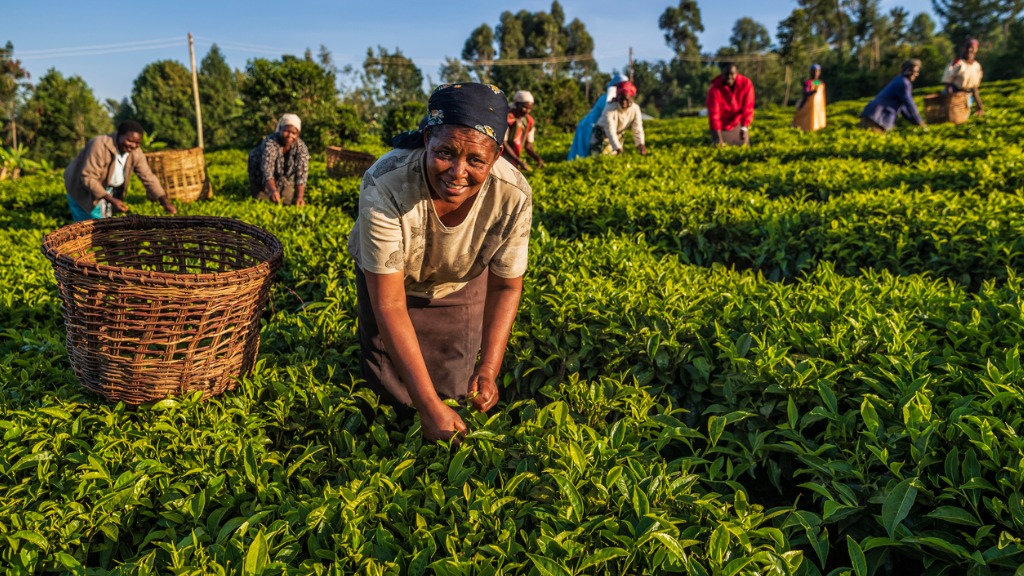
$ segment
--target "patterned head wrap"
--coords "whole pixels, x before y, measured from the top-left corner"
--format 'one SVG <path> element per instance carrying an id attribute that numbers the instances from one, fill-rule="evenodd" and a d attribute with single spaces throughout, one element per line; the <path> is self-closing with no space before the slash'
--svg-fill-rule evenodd
<path id="1" fill-rule="evenodd" d="M 971 38 L 966 41 L 965 45 L 972 45 L 973 47 L 977 48 L 979 47 L 979 43 L 978 39 L 974 38 Z"/>
<path id="2" fill-rule="evenodd" d="M 820 71 L 822 68 L 820 64 L 812 64 L 810 68 L 811 72 L 818 71 Z"/>
<path id="3" fill-rule="evenodd" d="M 424 146 L 423 132 L 432 126 L 447 125 L 457 125 L 470 127 L 484 134 L 499 144 L 503 143 L 508 126 L 507 121 L 508 109 L 507 96 L 497 87 L 491 84 L 467 83 L 443 84 L 435 89 L 428 101 L 428 113 L 421 122 L 418 130 L 401 133 L 392 140 L 392 145 L 397 148 L 410 149 Z"/>
<path id="4" fill-rule="evenodd" d="M 277 132 L 279 133 L 287 126 L 293 126 L 301 132 L 301 120 L 296 114 L 290 113 L 286 113 L 281 116 L 277 125 Z"/>
<path id="5" fill-rule="evenodd" d="M 620 83 L 616 86 L 617 94 L 621 94 L 628 97 L 635 97 L 637 93 L 636 86 L 630 81 L 626 80 L 626 81 Z"/>

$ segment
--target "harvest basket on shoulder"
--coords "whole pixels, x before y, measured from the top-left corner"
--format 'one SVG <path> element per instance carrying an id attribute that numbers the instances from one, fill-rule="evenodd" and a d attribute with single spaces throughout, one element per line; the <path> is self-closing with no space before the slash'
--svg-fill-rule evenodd
<path id="1" fill-rule="evenodd" d="M 327 174 L 334 178 L 338 178 L 352 176 L 360 176 L 377 160 L 374 156 L 367 153 L 347 150 L 334 146 L 328 146 L 326 156 Z"/>
<path id="2" fill-rule="evenodd" d="M 148 164 L 161 183 L 169 199 L 187 203 L 212 197 L 212 190 L 205 164 L 205 160 L 202 148 L 197 147 L 185 150 L 165 150 L 145 153 Z"/>
<path id="3" fill-rule="evenodd" d="M 967 92 L 954 92 L 948 95 L 943 93 L 925 96 L 924 101 L 926 122 L 930 124 L 937 124 L 949 122 L 958 125 L 968 121 L 970 113 Z"/>
<path id="4" fill-rule="evenodd" d="M 233 219 L 217 217 L 153 217 L 131 216 L 83 221 L 62 227 L 44 237 L 41 250 L 54 266 L 66 327 L 66 347 L 71 366 L 81 385 L 111 401 L 134 405 L 200 389 L 205 398 L 234 388 L 237 378 L 250 372 L 256 359 L 259 343 L 260 318 L 268 299 L 273 277 L 282 264 L 282 246 L 274 236 L 262 229 Z"/>

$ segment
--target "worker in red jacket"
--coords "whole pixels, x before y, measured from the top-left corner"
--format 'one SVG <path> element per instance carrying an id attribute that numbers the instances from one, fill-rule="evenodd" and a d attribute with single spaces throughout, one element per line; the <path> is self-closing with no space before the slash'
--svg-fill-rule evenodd
<path id="1" fill-rule="evenodd" d="M 721 74 L 713 79 L 707 95 L 707 108 L 712 144 L 716 146 L 730 145 L 739 146 L 748 146 L 750 142 L 749 137 L 749 127 L 753 119 L 755 100 L 753 83 L 746 77 L 739 74 L 736 65 L 731 63 L 721 63 Z"/>

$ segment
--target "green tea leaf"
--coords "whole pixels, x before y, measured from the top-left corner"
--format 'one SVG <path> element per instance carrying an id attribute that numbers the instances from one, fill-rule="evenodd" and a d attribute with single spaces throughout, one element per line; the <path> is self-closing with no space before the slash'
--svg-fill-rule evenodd
<path id="1" fill-rule="evenodd" d="M 533 563 L 542 576 L 572 576 L 570 571 L 564 566 L 554 560 L 530 553 L 527 553 L 527 556 Z"/>
<path id="2" fill-rule="evenodd" d="M 882 506 L 882 523 L 890 538 L 895 538 L 895 532 L 900 523 L 907 517 L 913 505 L 917 495 L 917 477 L 905 479 L 894 487 L 887 496 Z"/>
<path id="3" fill-rule="evenodd" d="M 851 560 L 855 576 L 869 576 L 866 557 L 860 545 L 851 537 L 848 534 L 846 538 L 849 556 Z"/>
<path id="4" fill-rule="evenodd" d="M 962 508 L 950 506 L 944 506 L 935 509 L 924 516 L 943 522 L 953 523 L 973 526 L 980 526 L 981 524 L 975 516 Z"/>

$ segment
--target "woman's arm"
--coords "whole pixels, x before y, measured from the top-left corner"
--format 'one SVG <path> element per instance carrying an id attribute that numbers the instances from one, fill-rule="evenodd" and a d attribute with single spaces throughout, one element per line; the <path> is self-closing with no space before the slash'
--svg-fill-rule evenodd
<path id="1" fill-rule="evenodd" d="M 300 206 L 306 205 L 304 197 L 308 178 L 310 154 L 304 142 L 300 139 L 295 144 L 298 148 L 298 164 L 296 176 L 296 194 L 295 205 Z"/>
<path id="2" fill-rule="evenodd" d="M 974 99 L 977 104 L 978 108 L 976 113 L 978 116 L 982 116 L 984 107 L 980 98 L 978 87 L 974 87 L 972 90 L 972 94 Z"/>
<path id="3" fill-rule="evenodd" d="M 902 97 L 902 111 L 905 118 L 916 125 L 922 126 L 925 124 L 920 115 L 912 94 L 912 83 L 904 76 L 904 91 Z"/>
<path id="4" fill-rule="evenodd" d="M 486 412 L 498 402 L 498 394 L 496 380 L 499 373 L 513 323 L 517 312 L 523 285 L 523 277 L 503 278 L 493 273 L 488 273 L 487 289 L 484 313 L 482 341 L 480 360 L 469 383 L 469 391 L 471 398 L 474 392 L 480 392 L 472 401 L 479 411 Z"/>
<path id="5" fill-rule="evenodd" d="M 455 411 L 448 407 L 436 393 L 429 375 L 406 305 L 404 278 L 402 273 L 380 274 L 364 271 L 370 302 L 385 348 L 421 418 L 424 436 L 429 440 L 450 440 L 456 432 L 465 434 L 468 428 Z"/>

